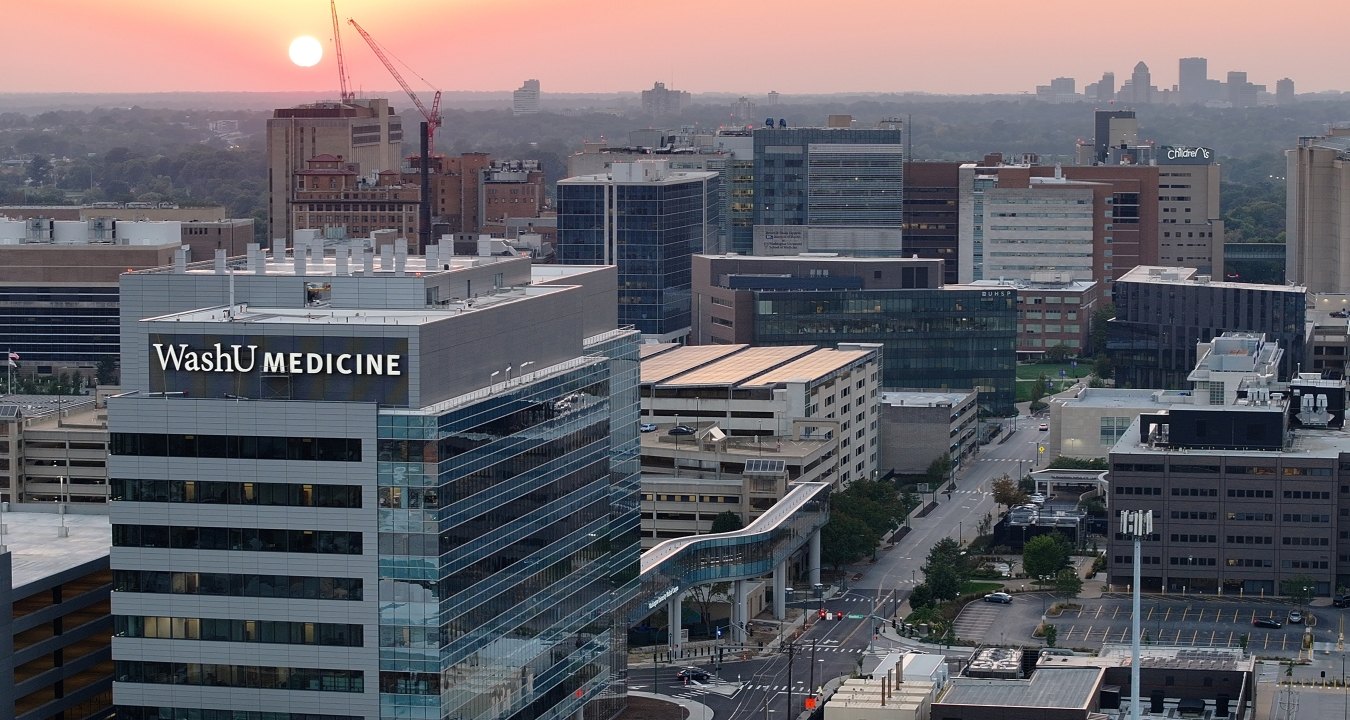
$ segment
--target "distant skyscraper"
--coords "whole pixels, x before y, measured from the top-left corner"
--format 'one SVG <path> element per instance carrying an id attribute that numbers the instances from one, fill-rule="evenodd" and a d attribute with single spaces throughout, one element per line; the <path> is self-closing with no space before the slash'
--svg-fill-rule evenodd
<path id="1" fill-rule="evenodd" d="M 1277 105 L 1287 105 L 1292 104 L 1296 101 L 1294 80 L 1286 77 L 1279 80 L 1276 84 L 1276 101 Z"/>
<path id="2" fill-rule="evenodd" d="M 537 114 L 540 110 L 540 82 L 536 79 L 527 79 L 513 94 L 513 115 Z"/>
<path id="3" fill-rule="evenodd" d="M 1101 102 L 1110 102 L 1115 100 L 1116 94 L 1116 84 L 1114 72 L 1105 72 L 1097 85 L 1096 101 Z"/>
<path id="4" fill-rule="evenodd" d="M 1264 90 L 1264 86 L 1258 86 L 1248 81 L 1248 74 L 1244 71 L 1229 71 L 1227 75 L 1227 99 L 1232 107 L 1251 107 L 1256 105 L 1259 93 Z"/>
<path id="5" fill-rule="evenodd" d="M 309 160 L 322 155 L 340 157 L 343 163 L 364 178 L 383 171 L 398 171 L 401 166 L 403 131 L 401 118 L 391 108 L 387 99 L 359 99 L 346 104 L 324 103 L 277 109 L 267 123 L 267 143 L 270 193 L 268 227 L 268 238 L 273 242 L 285 242 L 295 226 L 291 199 L 295 173 L 309 169 Z"/>
<path id="6" fill-rule="evenodd" d="M 1191 57 L 1179 59 L 1179 80 L 1178 89 L 1182 102 L 1189 103 L 1201 103 L 1207 100 L 1208 79 L 1207 70 L 1207 59 L 1202 57 Z"/>
<path id="7" fill-rule="evenodd" d="M 1295 149 L 1287 151 L 1286 256 L 1287 280 L 1304 285 L 1313 293 L 1350 293 L 1350 211 L 1345 200 L 1350 194 L 1350 128 L 1332 128 L 1327 136 L 1300 138 Z"/>
<path id="8" fill-rule="evenodd" d="M 1132 91 L 1130 98 L 1135 104 L 1148 104 L 1153 101 L 1152 92 L 1153 90 L 1150 71 L 1146 63 L 1140 61 L 1135 67 L 1132 74 L 1130 83 Z"/>
<path id="9" fill-rule="evenodd" d="M 689 334 L 691 325 L 690 256 L 716 246 L 720 206 L 719 173 L 672 171 L 665 160 L 645 160 L 613 164 L 608 173 L 568 178 L 557 182 L 558 263 L 582 265 L 618 265 L 619 324 L 635 326 L 645 338 L 663 341 L 680 340 Z"/>

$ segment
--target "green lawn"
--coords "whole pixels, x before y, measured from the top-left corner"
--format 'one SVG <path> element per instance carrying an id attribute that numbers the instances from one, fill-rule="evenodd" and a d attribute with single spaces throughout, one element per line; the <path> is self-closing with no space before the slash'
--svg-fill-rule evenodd
<path id="1" fill-rule="evenodd" d="M 985 594 L 1000 590 L 1003 586 L 1003 582 L 991 582 L 970 580 L 962 584 L 961 591 L 962 594 Z"/>

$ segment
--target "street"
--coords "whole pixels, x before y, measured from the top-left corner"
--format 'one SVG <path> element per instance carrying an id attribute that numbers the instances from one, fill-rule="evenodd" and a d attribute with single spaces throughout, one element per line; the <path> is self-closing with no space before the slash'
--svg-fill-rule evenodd
<path id="1" fill-rule="evenodd" d="M 989 490 L 991 481 L 1005 474 L 1015 478 L 1020 468 L 1025 473 L 1035 469 L 1037 443 L 1047 434 L 1037 430 L 1037 421 L 1024 415 L 1008 438 L 982 447 L 980 453 L 966 460 L 956 482 L 957 488 L 950 497 L 937 492 L 938 505 L 928 516 L 911 520 L 911 531 L 890 549 L 877 551 L 877 561 L 861 568 L 862 578 L 847 581 L 847 589 L 823 601 L 823 607 L 844 617 L 838 620 L 817 620 L 815 613 L 818 600 L 793 601 L 792 605 L 808 609 L 811 624 L 783 650 L 771 658 L 734 659 L 728 654 L 720 671 L 709 683 L 683 682 L 675 677 L 681 665 L 660 665 L 656 669 L 632 667 L 630 680 L 634 689 L 647 690 L 679 698 L 693 699 L 711 708 L 717 718 L 732 720 L 786 720 L 804 709 L 804 694 L 833 678 L 854 673 L 871 649 L 873 656 L 893 649 L 893 641 L 873 635 L 879 623 L 889 623 L 897 606 L 907 598 L 915 583 L 922 581 L 921 568 L 931 547 L 943 537 L 971 541 L 983 517 L 997 509 Z M 699 666 L 711 671 L 710 663 Z"/>

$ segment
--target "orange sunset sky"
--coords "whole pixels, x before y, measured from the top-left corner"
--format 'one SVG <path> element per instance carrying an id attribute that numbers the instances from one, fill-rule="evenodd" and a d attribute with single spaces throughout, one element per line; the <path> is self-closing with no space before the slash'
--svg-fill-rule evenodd
<path id="1" fill-rule="evenodd" d="M 658 80 L 691 92 L 792 93 L 920 91 L 958 93 L 1030 91 L 1057 75 L 1077 77 L 1079 90 L 1109 69 L 1121 84 L 1139 59 L 1149 63 L 1155 86 L 1169 88 L 1176 83 L 1178 57 L 1207 56 L 1210 77 L 1222 79 L 1228 70 L 1247 70 L 1250 81 L 1273 88 L 1279 77 L 1293 77 L 1299 92 L 1350 88 L 1343 71 L 1350 63 L 1350 45 L 1341 36 L 1344 16 L 1332 2 L 1229 0 L 1137 0 L 1122 3 L 1056 0 L 844 0 L 368 0 L 338 0 L 348 72 L 357 88 L 380 92 L 397 87 L 345 19 L 352 17 L 409 66 L 442 91 L 512 91 L 526 78 L 539 78 L 545 93 L 638 91 Z M 337 91 L 327 0 L 0 0 L 7 37 L 0 49 L 0 92 Z M 324 42 L 326 57 L 314 68 L 297 68 L 286 57 L 288 42 L 302 33 Z M 426 87 L 404 70 L 416 90 Z"/>

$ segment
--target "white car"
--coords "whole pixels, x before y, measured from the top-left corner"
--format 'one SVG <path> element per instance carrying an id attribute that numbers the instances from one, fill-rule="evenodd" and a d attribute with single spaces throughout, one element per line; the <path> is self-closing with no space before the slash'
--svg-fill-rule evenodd
<path id="1" fill-rule="evenodd" d="M 1049 425 L 1047 422 L 1043 422 L 1038 425 L 1038 431 L 1049 431 Z"/>
<path id="2" fill-rule="evenodd" d="M 1043 504 L 1047 499 L 1045 495 L 1040 493 L 1035 493 L 1028 496 L 1029 502 L 1033 504 L 1038 506 Z"/>

